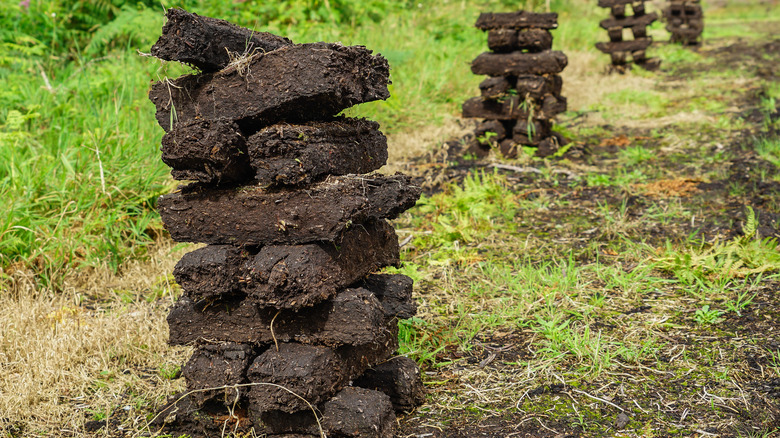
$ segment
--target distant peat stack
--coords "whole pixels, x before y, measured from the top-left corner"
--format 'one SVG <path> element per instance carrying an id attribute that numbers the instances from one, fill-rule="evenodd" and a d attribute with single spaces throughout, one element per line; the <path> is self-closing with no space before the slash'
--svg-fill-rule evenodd
<path id="1" fill-rule="evenodd" d="M 704 27 L 702 6 L 698 0 L 670 0 L 667 7 L 664 11 L 664 17 L 666 21 L 666 28 L 671 34 L 670 42 L 685 45 L 697 45 L 701 44 L 701 37 Z"/>
<path id="2" fill-rule="evenodd" d="M 561 52 L 552 50 L 553 37 L 550 30 L 558 27 L 556 13 L 536 13 L 518 11 L 509 13 L 482 13 L 476 23 L 476 27 L 487 32 L 489 52 L 482 53 L 472 62 L 471 69 L 474 74 L 489 76 L 480 84 L 481 96 L 470 99 L 462 105 L 462 117 L 483 119 L 475 131 L 475 139 L 469 150 L 480 156 L 486 155 L 491 148 L 498 148 L 504 156 L 515 157 L 521 147 L 535 147 L 536 155 L 544 157 L 555 153 L 564 142 L 563 137 L 552 131 L 554 117 L 567 109 L 566 97 L 561 96 L 562 82 L 560 73 L 567 65 L 567 57 Z"/>
<path id="3" fill-rule="evenodd" d="M 218 20 L 170 8 L 162 35 L 151 51 L 157 58 L 191 64 L 201 72 L 152 84 L 149 96 L 157 110 L 157 120 L 166 132 L 162 140 L 162 158 L 177 180 L 195 181 L 159 199 L 158 206 L 164 225 L 176 241 L 208 244 L 183 256 L 172 273 L 184 292 L 169 313 L 170 345 L 193 345 L 196 351 L 182 369 L 188 391 L 171 398 L 158 414 L 155 427 L 174 436 L 210 437 L 249 433 L 265 436 L 393 437 L 396 411 L 411 410 L 422 402 L 423 388 L 415 361 L 394 355 L 398 347 L 398 321 L 416 314 L 410 277 L 375 273 L 384 266 L 399 265 L 399 242 L 390 220 L 414 205 L 421 192 L 404 175 L 386 176 L 369 174 L 387 162 L 387 142 L 375 121 L 335 116 L 352 105 L 388 98 L 388 61 L 363 47 L 324 43 L 294 44 L 286 38 L 246 29 Z"/>
<path id="4" fill-rule="evenodd" d="M 652 38 L 647 36 L 647 27 L 658 19 L 657 13 L 645 13 L 645 0 L 599 0 L 598 6 L 610 9 L 611 17 L 600 22 L 600 26 L 607 31 L 610 41 L 597 43 L 595 48 L 611 56 L 611 71 L 623 72 L 630 68 L 632 63 L 648 70 L 656 70 L 660 64 L 660 60 L 653 58 L 647 58 L 646 51 L 652 43 Z M 628 15 L 627 6 L 631 7 L 632 15 Z M 626 39 L 626 33 L 630 31 L 631 39 Z"/>

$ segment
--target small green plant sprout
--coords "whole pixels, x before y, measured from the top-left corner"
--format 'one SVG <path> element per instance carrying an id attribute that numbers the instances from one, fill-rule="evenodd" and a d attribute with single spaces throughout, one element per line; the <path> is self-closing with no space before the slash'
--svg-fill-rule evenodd
<path id="1" fill-rule="evenodd" d="M 654 153 L 650 150 L 643 146 L 633 146 L 625 149 L 620 152 L 621 157 L 631 166 L 640 164 L 650 160 L 654 157 Z"/>
<path id="2" fill-rule="evenodd" d="M 498 134 L 494 132 L 490 131 L 486 131 L 483 135 L 477 137 L 477 139 L 480 144 L 492 147 L 495 147 L 496 145 L 495 141 L 493 139 L 495 136 L 496 138 Z"/>
<path id="3" fill-rule="evenodd" d="M 532 142 L 534 137 L 536 133 L 535 130 L 535 126 L 533 122 L 533 119 L 529 117 L 529 119 L 527 122 L 527 134 L 528 140 Z"/>
<path id="4" fill-rule="evenodd" d="M 777 377 L 780 377 L 780 350 L 775 350 L 777 351 L 770 351 L 770 358 L 769 363 L 770 361 L 770 367 L 774 372 Z"/>
<path id="5" fill-rule="evenodd" d="M 741 312 L 749 305 L 750 305 L 756 296 L 755 293 L 750 296 L 748 296 L 750 292 L 748 291 L 738 292 L 736 299 L 732 300 L 728 300 L 725 304 L 727 311 L 735 313 L 738 316 L 742 316 Z"/>
<path id="6" fill-rule="evenodd" d="M 717 323 L 721 321 L 720 317 L 723 312 L 715 309 L 711 309 L 710 306 L 705 304 L 702 308 L 695 311 L 694 318 L 697 323 L 701 325 L 708 325 Z"/>
<path id="7" fill-rule="evenodd" d="M 179 378 L 181 374 L 181 367 L 176 365 L 164 364 L 159 367 L 158 374 L 162 379 L 169 380 L 173 380 Z"/>
<path id="8" fill-rule="evenodd" d="M 97 408 L 87 408 L 86 411 L 87 413 L 91 414 L 92 420 L 95 421 L 104 421 L 108 419 L 109 417 L 109 412 L 108 410 L 104 410 Z"/>

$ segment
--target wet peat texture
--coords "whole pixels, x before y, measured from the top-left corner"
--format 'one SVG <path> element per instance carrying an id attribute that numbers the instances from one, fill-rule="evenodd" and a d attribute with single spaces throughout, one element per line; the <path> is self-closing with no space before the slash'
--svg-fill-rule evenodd
<path id="1" fill-rule="evenodd" d="M 686 45 L 697 45 L 701 44 L 701 36 L 704 28 L 703 15 L 703 11 L 699 0 L 671 0 L 663 12 L 664 17 L 667 23 L 666 28 L 671 34 L 670 42 Z"/>
<path id="2" fill-rule="evenodd" d="M 646 50 L 652 43 L 652 39 L 647 34 L 646 28 L 651 24 L 656 21 L 658 17 L 656 13 L 646 13 L 645 6 L 645 0 L 599 0 L 598 6 L 610 9 L 611 17 L 600 22 L 600 26 L 607 31 L 610 41 L 597 43 L 595 48 L 611 56 L 611 64 L 610 71 L 623 72 L 631 68 L 631 62 L 647 70 L 654 70 L 658 68 L 661 60 L 646 57 Z M 630 31 L 632 39 L 624 39 L 625 34 Z M 631 7 L 633 15 L 627 15 L 627 6 Z"/>
<path id="3" fill-rule="evenodd" d="M 471 69 L 474 74 L 490 76 L 480 84 L 481 96 L 470 99 L 462 105 L 463 117 L 484 119 L 477 127 L 468 151 L 480 157 L 487 155 L 491 148 L 498 148 L 504 156 L 515 157 L 520 147 L 534 147 L 537 155 L 543 157 L 554 154 L 566 139 L 552 131 L 553 120 L 556 115 L 565 111 L 567 107 L 566 98 L 561 96 L 562 80 L 559 74 L 567 65 L 567 57 L 562 52 L 551 50 L 553 39 L 549 29 L 557 29 L 557 14 L 518 11 L 509 13 L 482 13 L 477 21 L 476 27 L 488 33 L 488 47 L 491 51 L 479 55 L 472 63 Z"/>
<path id="4" fill-rule="evenodd" d="M 387 98 L 389 69 L 385 59 L 361 47 L 322 43 L 295 45 L 285 38 L 250 31 L 223 21 L 171 9 L 162 35 L 151 51 L 157 57 L 195 65 L 203 72 L 153 84 L 150 94 L 161 125 L 167 132 L 162 141 L 162 157 L 176 179 L 197 181 L 159 199 L 158 206 L 165 226 L 175 240 L 210 244 L 185 255 L 173 271 L 184 292 L 168 315 L 171 345 L 194 345 L 196 350 L 182 370 L 188 390 L 171 398 L 160 413 L 157 426 L 165 432 L 196 437 L 220 436 L 226 432 L 292 436 L 392 437 L 396 428 L 395 411 L 409 411 L 423 402 L 423 388 L 416 362 L 392 356 L 398 347 L 398 320 L 415 316 L 416 310 L 410 277 L 374 273 L 381 268 L 399 264 L 399 243 L 395 231 L 388 221 L 415 204 L 421 192 L 404 176 L 362 175 L 380 168 L 387 160 L 387 143 L 376 122 L 335 116 L 339 111 L 358 103 Z M 249 50 L 240 61 L 233 54 L 249 42 Z"/>

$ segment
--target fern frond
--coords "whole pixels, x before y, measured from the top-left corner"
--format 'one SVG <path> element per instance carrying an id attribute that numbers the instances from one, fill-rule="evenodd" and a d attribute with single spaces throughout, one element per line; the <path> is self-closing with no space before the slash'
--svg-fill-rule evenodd
<path id="1" fill-rule="evenodd" d="M 756 236 L 758 229 L 758 223 L 757 218 L 754 211 L 750 206 L 746 206 L 746 218 L 745 223 L 743 227 L 743 232 L 745 240 L 749 240 Z"/>

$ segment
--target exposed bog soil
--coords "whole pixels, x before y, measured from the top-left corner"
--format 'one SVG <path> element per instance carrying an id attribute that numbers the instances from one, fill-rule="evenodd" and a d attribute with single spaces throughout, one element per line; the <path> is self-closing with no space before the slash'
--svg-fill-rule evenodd
<path id="1" fill-rule="evenodd" d="M 767 87 L 777 86 L 780 57 L 780 39 L 771 37 L 760 40 L 741 38 L 705 40 L 693 61 L 668 63 L 655 73 L 655 90 L 680 89 L 680 81 L 704 81 L 721 74 L 735 77 L 729 91 L 708 97 L 726 109 L 731 125 L 686 122 L 681 110 L 679 122 L 667 123 L 650 116 L 628 123 L 589 125 L 583 116 L 588 110 L 559 117 L 559 126 L 576 135 L 564 154 L 546 160 L 530 159 L 520 162 L 493 158 L 479 159 L 465 154 L 467 139 L 453 139 L 405 170 L 431 196 L 477 172 L 500 172 L 523 202 L 544 207 L 523 209 L 514 222 L 516 235 L 546 241 L 544 251 L 529 256 L 539 260 L 571 256 L 580 264 L 599 262 L 631 273 L 638 263 L 622 253 L 636 241 L 661 251 L 665 244 L 707 244 L 742 237 L 747 205 L 755 211 L 761 238 L 780 238 L 780 169 L 756 148 L 762 140 L 777 141 L 780 101 L 768 107 Z M 529 329 L 503 329 L 478 333 L 466 347 L 448 344 L 437 353 L 436 364 L 423 369 L 429 391 L 427 407 L 402 417 L 399 437 L 445 437 L 714 436 L 773 436 L 780 431 L 780 380 L 776 373 L 780 334 L 780 281 L 774 279 L 759 281 L 751 290 L 753 301 L 740 312 L 725 312 L 714 324 L 700 324 L 686 303 L 694 303 L 679 286 L 660 288 L 629 300 L 617 300 L 590 324 L 590 330 L 612 338 L 629 337 L 657 321 L 661 348 L 636 364 L 620 363 L 592 377 L 572 378 L 572 369 L 558 364 L 550 372 L 528 373 L 522 369 L 538 360 L 539 334 Z M 690 106 L 692 96 L 670 97 L 666 109 Z M 424 286 L 415 290 L 427 301 L 431 288 Z"/>

